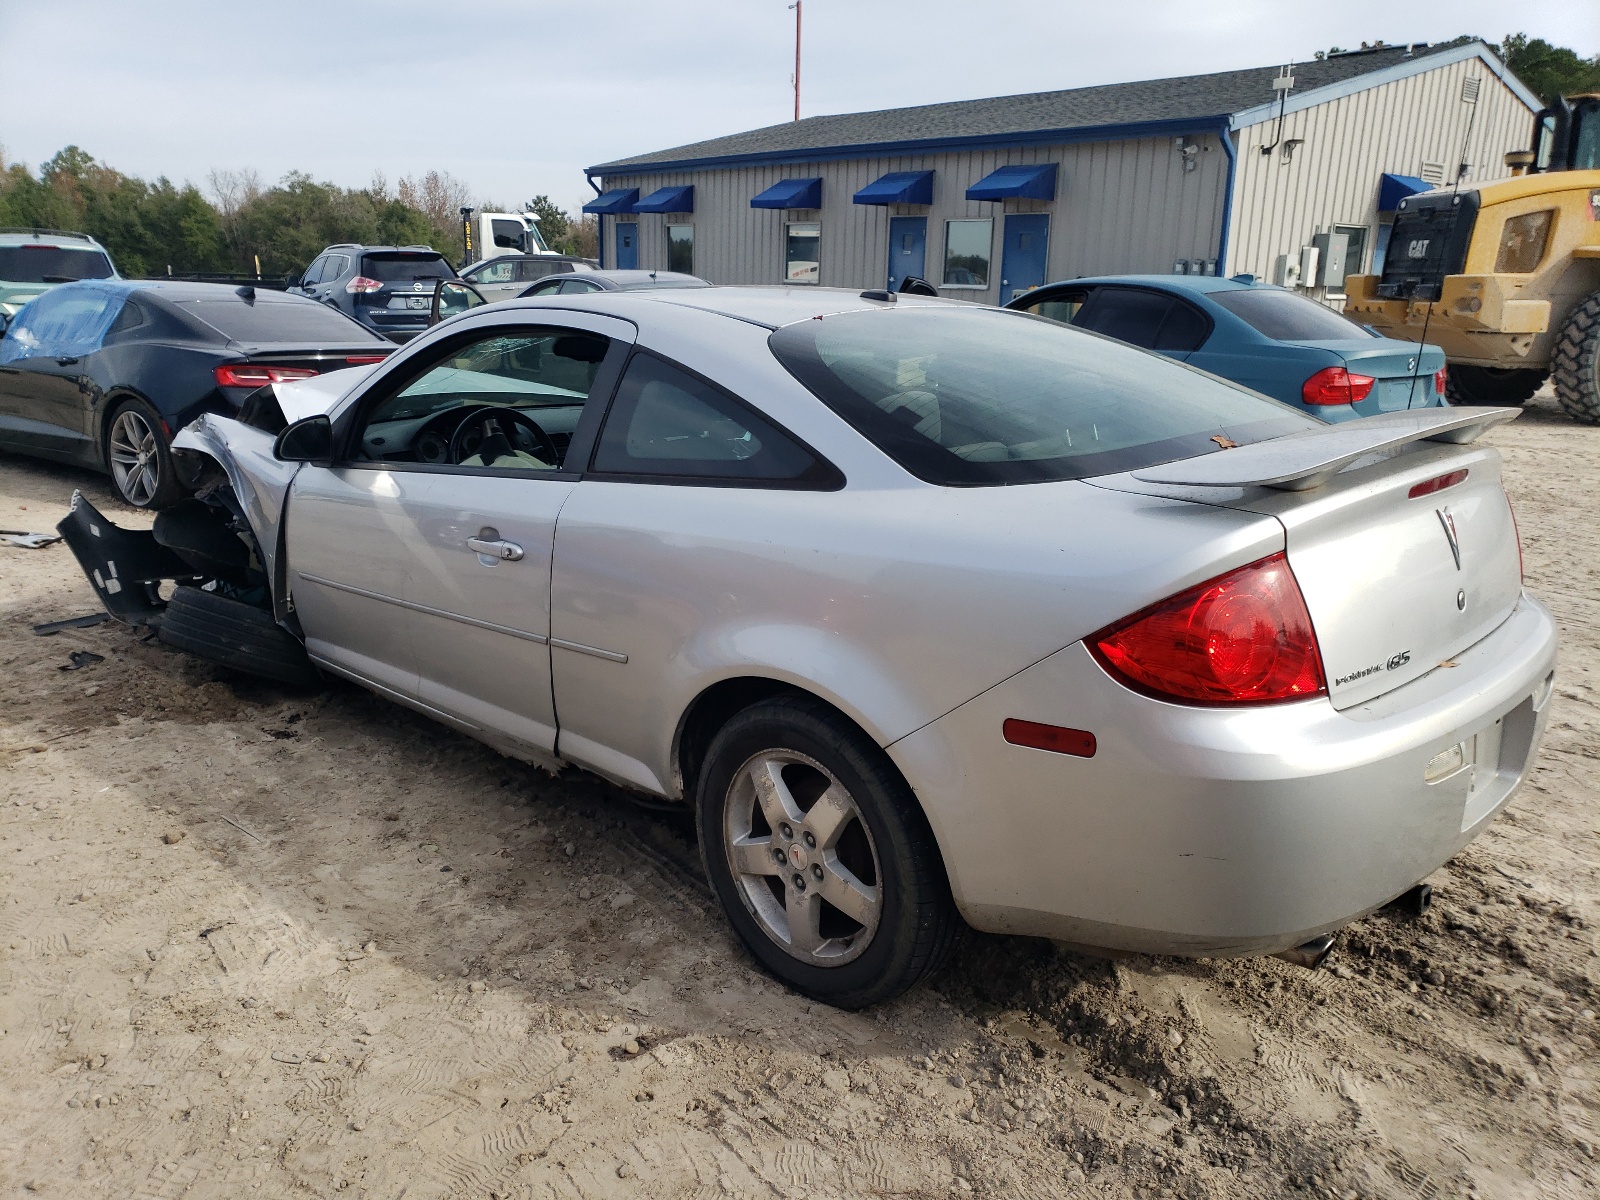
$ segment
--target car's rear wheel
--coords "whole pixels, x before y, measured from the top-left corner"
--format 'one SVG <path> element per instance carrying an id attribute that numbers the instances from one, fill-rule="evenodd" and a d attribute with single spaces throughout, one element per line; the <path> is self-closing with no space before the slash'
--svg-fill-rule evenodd
<path id="1" fill-rule="evenodd" d="M 1547 372 L 1537 369 L 1477 367 L 1463 364 L 1450 366 L 1446 377 L 1447 397 L 1452 405 L 1520 406 L 1535 394 L 1547 376 Z"/>
<path id="2" fill-rule="evenodd" d="M 106 440 L 106 460 L 119 494 L 125 502 L 136 507 L 158 510 L 174 503 L 182 494 L 160 418 L 152 407 L 140 400 L 129 398 L 119 402 L 108 421 Z"/>
<path id="3" fill-rule="evenodd" d="M 917 983 L 941 961 L 960 925 L 933 835 L 910 790 L 881 749 L 854 726 L 820 703 L 805 697 L 786 697 L 760 703 L 734 716 L 713 738 L 698 782 L 697 813 L 703 859 L 715 892 L 741 940 L 770 972 L 798 991 L 841 1008 L 859 1008 L 893 997 Z"/>

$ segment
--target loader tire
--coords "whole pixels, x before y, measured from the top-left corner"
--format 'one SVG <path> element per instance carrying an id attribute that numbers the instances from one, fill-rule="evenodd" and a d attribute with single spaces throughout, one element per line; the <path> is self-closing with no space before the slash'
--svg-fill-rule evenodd
<path id="1" fill-rule="evenodd" d="M 1600 425 L 1600 292 L 1587 298 L 1573 310 L 1562 327 L 1555 349 L 1552 372 L 1557 400 L 1565 412 L 1580 424 Z"/>
<path id="2" fill-rule="evenodd" d="M 1447 375 L 1447 398 L 1453 406 L 1520 406 L 1536 393 L 1547 377 L 1547 372 L 1541 369 L 1477 367 L 1463 364 L 1450 366 Z"/>
<path id="3" fill-rule="evenodd" d="M 231 598 L 181 585 L 162 612 L 158 640 L 211 662 L 282 683 L 309 686 L 318 684 L 320 676 L 298 640 L 275 622 L 270 611 Z"/>

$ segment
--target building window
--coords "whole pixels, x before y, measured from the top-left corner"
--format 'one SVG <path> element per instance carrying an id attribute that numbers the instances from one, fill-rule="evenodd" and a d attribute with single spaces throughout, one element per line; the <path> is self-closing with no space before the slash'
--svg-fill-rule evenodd
<path id="1" fill-rule="evenodd" d="M 667 237 L 667 270 L 691 275 L 694 273 L 694 227 L 690 225 L 668 225 L 666 229 Z"/>
<path id="2" fill-rule="evenodd" d="M 959 219 L 946 221 L 945 256 L 943 286 L 985 288 L 989 285 L 993 224 L 992 219 Z"/>
<path id="3" fill-rule="evenodd" d="M 786 232 L 785 265 L 785 282 L 792 284 L 819 284 L 820 266 L 820 223 L 789 223 Z"/>

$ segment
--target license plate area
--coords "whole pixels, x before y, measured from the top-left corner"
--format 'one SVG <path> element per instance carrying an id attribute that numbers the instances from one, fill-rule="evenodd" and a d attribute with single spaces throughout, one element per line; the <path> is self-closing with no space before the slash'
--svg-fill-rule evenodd
<path id="1" fill-rule="evenodd" d="M 1501 719 L 1466 740 L 1464 744 L 1465 771 L 1467 772 L 1468 790 L 1463 812 L 1462 831 L 1467 830 L 1484 818 L 1504 796 L 1507 790 L 1500 770 L 1505 721 Z"/>
<path id="2" fill-rule="evenodd" d="M 390 309 L 411 310 L 425 310 L 429 308 L 431 301 L 431 297 L 427 295 L 403 295 L 391 297 L 387 305 Z"/>

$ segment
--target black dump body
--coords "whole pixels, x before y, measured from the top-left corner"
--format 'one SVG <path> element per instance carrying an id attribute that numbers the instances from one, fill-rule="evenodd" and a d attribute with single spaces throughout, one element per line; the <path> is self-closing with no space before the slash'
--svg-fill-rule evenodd
<path id="1" fill-rule="evenodd" d="M 1376 289 L 1379 298 L 1433 302 L 1440 298 L 1445 277 L 1463 273 L 1479 207 L 1479 197 L 1476 191 L 1455 192 L 1423 193 L 1401 201 L 1391 233 L 1382 274 Z"/>

